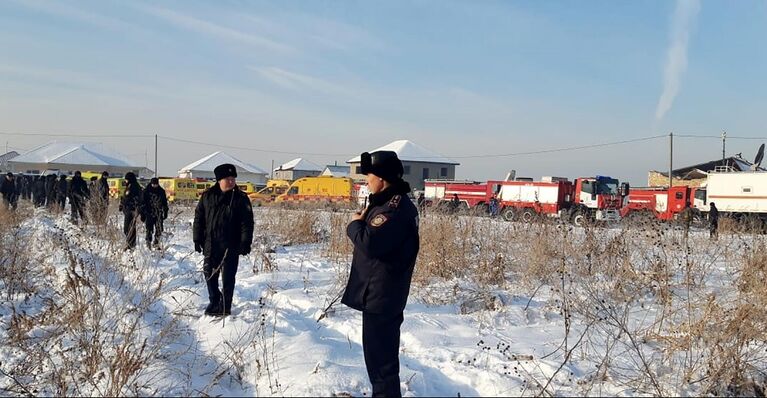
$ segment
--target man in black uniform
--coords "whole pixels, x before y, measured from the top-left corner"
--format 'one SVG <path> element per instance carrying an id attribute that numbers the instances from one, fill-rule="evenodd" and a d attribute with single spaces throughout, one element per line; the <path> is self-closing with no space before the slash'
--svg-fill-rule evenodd
<path id="1" fill-rule="evenodd" d="M 108 215 L 109 197 L 109 187 L 107 179 L 109 175 L 107 171 L 103 171 L 99 179 L 95 183 L 96 187 L 95 191 L 96 194 L 91 196 L 91 202 L 94 208 L 93 210 L 94 218 L 98 224 L 102 224 L 106 223 L 107 213 Z"/>
<path id="2" fill-rule="evenodd" d="M 714 202 L 711 202 L 710 205 L 709 217 L 710 229 L 710 238 L 714 240 L 718 239 L 718 226 L 719 212 Z"/>
<path id="3" fill-rule="evenodd" d="M 57 178 L 55 174 L 50 174 L 45 177 L 45 186 L 46 202 L 46 206 L 50 209 L 55 208 L 57 202 L 56 189 Z"/>
<path id="4" fill-rule="evenodd" d="M 121 199 L 119 209 L 124 215 L 124 233 L 126 237 L 126 245 L 125 250 L 131 250 L 135 248 L 137 239 L 137 225 L 139 216 L 141 212 L 141 187 L 134 173 L 129 172 L 124 176 L 127 183 L 124 195 Z"/>
<path id="5" fill-rule="evenodd" d="M 16 179 L 12 173 L 8 172 L 4 178 L 0 190 L 2 193 L 3 199 L 7 207 L 14 210 L 16 209 L 18 197 L 18 189 Z"/>
<path id="6" fill-rule="evenodd" d="M 72 222 L 76 224 L 80 218 L 85 221 L 85 208 L 86 200 L 89 198 L 90 194 L 87 183 L 82 177 L 80 171 L 75 171 L 74 175 L 69 185 L 69 190 L 68 194 L 70 202 Z"/>
<path id="7" fill-rule="evenodd" d="M 46 178 L 43 176 L 35 176 L 34 181 L 33 195 L 34 203 L 36 207 L 40 207 L 45 206 L 46 202 Z"/>
<path id="8" fill-rule="evenodd" d="M 347 228 L 347 234 L 354 246 L 351 271 L 342 302 L 349 307 L 362 311 L 363 347 L 365 361 L 374 396 L 401 396 L 399 373 L 399 346 L 400 330 L 416 259 L 419 250 L 418 211 L 408 196 L 410 185 L 402 179 L 404 168 L 394 151 L 378 151 L 370 154 L 364 152 L 361 157 L 361 172 L 366 175 L 370 195 L 368 207 L 361 213 L 357 213 Z"/>
<path id="9" fill-rule="evenodd" d="M 65 210 L 66 201 L 68 193 L 68 184 L 66 175 L 61 174 L 55 188 L 56 202 L 60 210 L 63 211 Z"/>
<path id="10" fill-rule="evenodd" d="M 232 164 L 221 164 L 214 169 L 217 183 L 203 193 L 196 208 L 193 229 L 193 239 L 196 251 L 204 254 L 204 264 L 203 269 L 206 280 L 210 303 L 205 310 L 205 315 L 230 315 L 239 256 L 250 254 L 253 235 L 254 221 L 251 203 L 247 195 L 236 187 L 237 170 Z M 219 288 L 219 276 L 220 272 L 223 280 L 223 295 Z"/>
<path id="11" fill-rule="evenodd" d="M 146 237 L 146 246 L 151 249 L 154 244 L 154 248 L 160 248 L 160 239 L 163 229 L 163 221 L 167 218 L 168 212 L 168 204 L 165 190 L 159 184 L 158 178 L 152 178 L 148 187 L 144 190 L 143 194 L 142 205 L 144 210 L 141 217 L 145 223 Z"/>

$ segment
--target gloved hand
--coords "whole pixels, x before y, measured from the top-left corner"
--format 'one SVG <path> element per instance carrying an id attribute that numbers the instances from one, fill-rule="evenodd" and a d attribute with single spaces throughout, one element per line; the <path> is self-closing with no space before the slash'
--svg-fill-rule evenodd
<path id="1" fill-rule="evenodd" d="M 203 249 L 202 244 L 198 242 L 196 242 L 194 243 L 195 247 L 195 251 L 199 253 L 202 253 Z"/>
<path id="2" fill-rule="evenodd" d="M 247 247 L 242 247 L 240 251 L 240 254 L 244 256 L 249 254 L 251 251 L 251 247 L 249 246 L 245 246 Z"/>
<path id="3" fill-rule="evenodd" d="M 118 209 L 121 213 L 123 210 L 123 206 L 121 203 L 118 208 Z"/>
<path id="4" fill-rule="evenodd" d="M 146 216 L 144 214 L 140 214 L 140 220 L 143 222 L 147 221 L 146 220 Z"/>
<path id="5" fill-rule="evenodd" d="M 164 211 L 162 215 L 162 219 L 164 220 L 167 219 L 168 215 L 168 212 L 166 211 Z"/>

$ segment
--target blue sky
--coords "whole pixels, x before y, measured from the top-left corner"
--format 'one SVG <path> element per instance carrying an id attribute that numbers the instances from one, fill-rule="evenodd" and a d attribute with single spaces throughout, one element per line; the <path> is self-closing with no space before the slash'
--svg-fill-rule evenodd
<path id="1" fill-rule="evenodd" d="M 764 114 L 767 109 L 767 1 L 587 1 L 463 1 L 371 2 L 367 1 L 225 2 L 59 2 L 6 0 L 0 3 L 0 132 L 24 133 L 155 134 L 247 148 L 296 152 L 317 163 L 339 162 L 397 139 L 409 139 L 449 157 L 460 158 L 458 177 L 479 179 L 502 178 L 510 168 L 528 177 L 609 174 L 643 186 L 648 169 L 667 169 L 667 139 L 544 155 L 505 157 L 481 156 L 601 143 L 676 132 L 706 135 L 767 136 Z M 218 148 L 211 146 L 160 141 L 160 173 L 167 175 Z M 718 139 L 687 139 L 675 141 L 675 164 L 684 165 L 712 159 L 722 155 Z M 97 139 L 140 161 L 153 152 L 152 139 Z M 233 149 L 228 152 L 265 169 L 300 155 Z M 1 136 L 10 147 L 28 149 L 47 141 L 45 137 Z M 759 141 L 728 140 L 728 151 L 752 158 Z M 668 76 L 669 53 L 676 42 L 685 61 Z M 671 102 L 658 118 L 659 101 L 665 90 Z"/>

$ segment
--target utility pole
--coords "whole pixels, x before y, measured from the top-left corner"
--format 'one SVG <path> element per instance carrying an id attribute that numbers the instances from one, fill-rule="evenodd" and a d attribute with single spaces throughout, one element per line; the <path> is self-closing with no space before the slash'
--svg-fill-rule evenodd
<path id="1" fill-rule="evenodd" d="M 154 169 L 155 167 L 154 173 L 154 177 L 158 177 L 158 136 L 159 135 L 155 134 L 155 156 Z"/>
<path id="2" fill-rule="evenodd" d="M 274 161 L 272 158 L 271 162 L 270 175 L 270 179 L 273 179 L 274 167 Z"/>
<path id="3" fill-rule="evenodd" d="M 726 138 L 727 134 L 726 131 L 723 131 L 721 136 L 722 138 L 722 160 L 724 161 L 726 157 Z"/>
<path id="4" fill-rule="evenodd" d="M 670 152 L 669 155 L 670 155 L 669 162 L 669 187 L 670 189 L 673 185 L 673 178 L 672 174 L 673 170 L 673 133 L 672 131 L 669 135 Z"/>

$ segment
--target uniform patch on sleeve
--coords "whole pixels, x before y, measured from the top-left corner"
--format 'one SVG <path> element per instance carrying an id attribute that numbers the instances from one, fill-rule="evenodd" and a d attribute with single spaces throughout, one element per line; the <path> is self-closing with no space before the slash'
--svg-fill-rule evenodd
<path id="1" fill-rule="evenodd" d="M 393 208 L 397 208 L 399 205 L 401 198 L 401 196 L 399 195 L 394 195 L 389 202 L 389 206 Z"/>
<path id="2" fill-rule="evenodd" d="M 387 220 L 386 216 L 382 215 L 384 214 L 379 214 L 372 219 L 370 223 L 373 227 L 378 227 L 384 224 Z"/>

